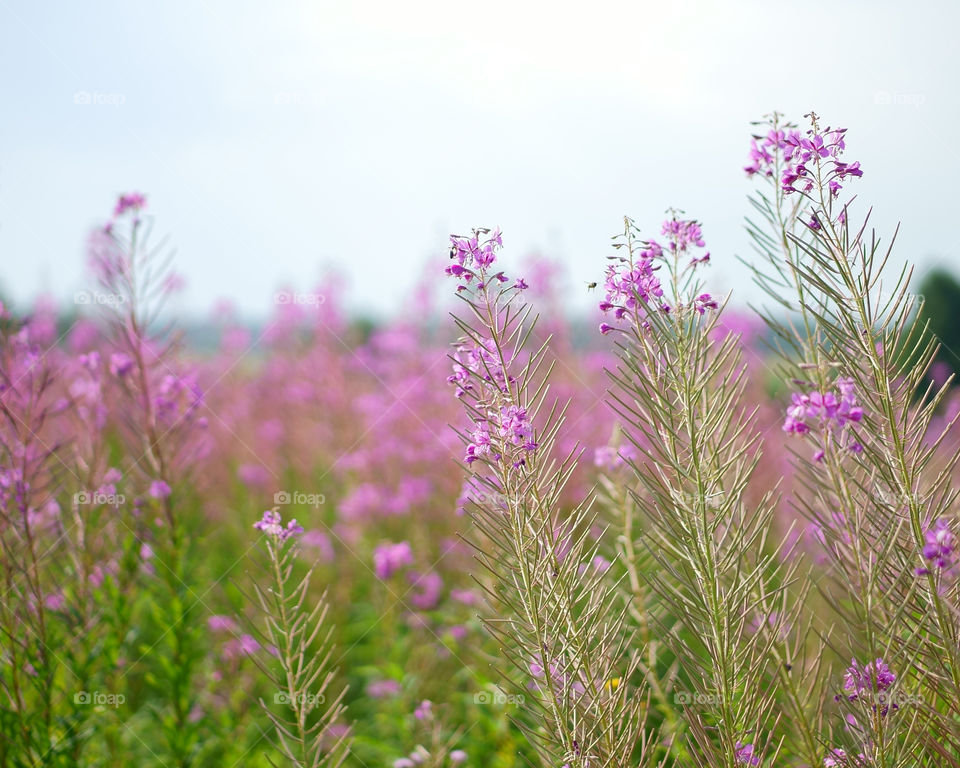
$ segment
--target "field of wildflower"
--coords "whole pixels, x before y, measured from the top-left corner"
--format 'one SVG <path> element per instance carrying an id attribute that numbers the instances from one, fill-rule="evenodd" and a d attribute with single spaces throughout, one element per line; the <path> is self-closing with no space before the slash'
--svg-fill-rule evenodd
<path id="1" fill-rule="evenodd" d="M 960 767 L 960 607 L 956 508 L 959 398 L 935 363 L 938 340 L 926 326 L 910 268 L 894 250 L 895 222 L 873 222 L 868 203 L 853 197 L 862 168 L 848 157 L 847 134 L 811 114 L 793 123 L 773 113 L 745 137 L 746 172 L 756 184 L 743 209 L 754 252 L 742 255 L 767 299 L 751 310 L 710 288 L 712 265 L 738 256 L 708 252 L 709 232 L 684 211 L 622 219 L 611 244 L 597 243 L 596 318 L 588 330 L 567 315 L 552 286 L 552 265 L 510 251 L 509 232 L 479 226 L 438 243 L 434 282 L 447 287 L 444 303 L 416 297 L 422 312 L 367 324 L 342 311 L 331 284 L 278 295 L 273 318 L 252 328 L 226 309 L 217 314 L 215 345 L 197 343 L 163 307 L 180 285 L 146 195 L 128 192 L 87 242 L 90 284 L 76 307 L 0 308 L 0 768 L 55 766 L 251 766 L 643 768 L 773 766 Z"/>

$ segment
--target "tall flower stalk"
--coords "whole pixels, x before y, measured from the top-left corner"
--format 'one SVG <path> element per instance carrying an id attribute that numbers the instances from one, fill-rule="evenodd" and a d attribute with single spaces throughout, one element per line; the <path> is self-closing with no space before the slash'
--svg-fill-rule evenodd
<path id="1" fill-rule="evenodd" d="M 754 509 L 742 497 L 759 459 L 758 442 L 751 411 L 742 404 L 747 375 L 737 334 L 719 332 L 720 303 L 702 289 L 698 271 L 709 261 L 699 224 L 673 214 L 663 224 L 664 241 L 640 239 L 635 225 L 628 218 L 606 274 L 606 295 L 600 307 L 609 319 L 599 330 L 615 335 L 620 361 L 611 376 L 610 404 L 621 419 L 630 452 L 620 454 L 634 472 L 638 489 L 630 491 L 644 521 L 638 539 L 656 565 L 642 573 L 663 607 L 673 605 L 673 610 L 648 614 L 680 665 L 676 702 L 681 706 L 689 732 L 687 747 L 694 765 L 734 767 L 775 760 L 779 739 L 773 730 L 777 720 L 770 632 L 754 629 L 772 627 L 774 638 L 784 630 L 786 589 L 797 572 L 774 555 L 777 543 L 769 541 L 774 502 L 769 492 Z"/>
<path id="2" fill-rule="evenodd" d="M 90 264 L 109 300 L 113 350 L 110 354 L 110 372 L 119 381 L 127 407 L 126 429 L 134 461 L 125 469 L 143 490 L 135 503 L 135 514 L 149 513 L 156 519 L 148 540 L 141 540 L 141 550 L 155 572 L 162 591 L 155 595 L 154 626 L 157 638 L 144 644 L 142 658 L 162 657 L 147 677 L 169 706 L 157 716 L 172 762 L 181 768 L 192 765 L 196 759 L 203 723 L 193 716 L 197 702 L 196 673 L 204 654 L 198 596 L 191 583 L 193 566 L 188 556 L 191 540 L 182 512 L 190 466 L 202 448 L 206 420 L 200 413 L 202 394 L 194 376 L 181 370 L 176 354 L 176 338 L 169 332 L 156 332 L 163 306 L 179 283 L 160 253 L 164 243 L 149 245 L 150 226 L 141 216 L 147 200 L 135 192 L 119 197 L 112 220 L 90 240 Z M 130 533 L 138 532 L 134 524 L 126 525 Z"/>
<path id="3" fill-rule="evenodd" d="M 915 319 L 920 299 L 909 292 L 912 267 L 893 265 L 890 245 L 884 247 L 868 226 L 869 212 L 858 225 L 852 224 L 852 200 L 842 192 L 849 181 L 863 175 L 858 163 L 845 161 L 846 131 L 821 127 L 819 118 L 811 112 L 805 133 L 773 114 L 763 135 L 755 137 L 748 173 L 766 178 L 771 191 L 752 198 L 761 219 L 747 226 L 764 263 L 756 271 L 756 280 L 781 309 L 764 313 L 786 372 L 797 388 L 782 429 L 809 446 L 795 459 L 804 492 L 793 503 L 810 519 L 831 563 L 831 585 L 822 589 L 824 600 L 851 629 L 846 647 L 866 665 L 853 660 L 840 699 L 849 709 L 848 726 L 864 759 L 881 766 L 957 764 L 960 742 L 960 652 L 956 584 L 939 553 L 949 560 L 956 518 L 952 511 L 957 495 L 952 479 L 958 456 L 942 457 L 940 449 L 956 418 L 929 440 L 931 424 L 948 391 L 949 382 L 938 388 L 926 381 L 938 344 Z"/>
<path id="4" fill-rule="evenodd" d="M 261 700 L 260 704 L 273 726 L 273 742 L 288 764 L 300 768 L 335 768 L 343 763 L 349 751 L 349 729 L 337 733 L 333 727 L 344 713 L 343 699 L 345 689 L 328 701 L 327 695 L 337 671 L 332 663 L 332 629 L 326 626 L 328 607 L 325 596 L 315 600 L 310 594 L 313 566 L 300 577 L 295 574 L 300 549 L 297 538 L 303 531 L 294 519 L 283 525 L 278 512 L 266 511 L 256 527 L 260 530 L 267 557 L 264 583 L 253 582 L 255 601 L 264 619 L 256 631 L 266 649 L 276 657 L 276 662 L 255 656 L 251 657 L 273 686 L 273 706 Z"/>
<path id="5" fill-rule="evenodd" d="M 29 322 L 16 327 L 0 307 L 0 580 L 0 689 L 4 699 L 0 716 L 0 765 L 38 766 L 59 758 L 57 710 L 64 669 L 56 650 L 62 639 L 52 611 L 61 605 L 49 554 L 58 549 L 59 508 L 56 499 L 59 484 L 60 446 L 51 427 L 59 412 L 54 399 L 55 364 L 46 359 Z"/>
<path id="6" fill-rule="evenodd" d="M 454 317 L 462 335 L 453 356 L 454 373 L 450 378 L 471 425 L 460 433 L 465 447 L 464 460 L 469 472 L 467 509 L 477 527 L 476 558 L 491 577 L 487 590 L 498 613 L 485 621 L 514 670 L 510 678 L 527 706 L 519 719 L 548 766 L 633 766 L 650 764 L 653 758 L 645 730 L 645 688 L 625 620 L 626 607 L 597 559 L 598 543 L 591 534 L 596 515 L 587 504 L 565 512 L 558 501 L 578 458 L 575 453 L 555 459 L 552 451 L 564 409 L 548 405 L 546 344 L 530 353 L 524 348 L 533 330 L 529 307 L 519 298 L 527 286 L 523 278 L 512 281 L 496 266 L 497 251 L 503 246 L 499 231 L 478 230 L 468 237 L 453 236 L 447 273 L 458 280 L 457 292 L 465 305 L 465 317 Z"/>

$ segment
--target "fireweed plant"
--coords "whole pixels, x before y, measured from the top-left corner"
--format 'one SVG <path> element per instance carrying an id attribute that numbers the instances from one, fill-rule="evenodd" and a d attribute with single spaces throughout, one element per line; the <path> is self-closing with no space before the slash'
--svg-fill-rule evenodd
<path id="1" fill-rule="evenodd" d="M 254 580 L 252 589 L 263 617 L 262 628 L 257 630 L 259 641 L 276 659 L 275 663 L 254 657 L 254 661 L 276 689 L 272 705 L 260 700 L 274 728 L 274 742 L 288 764 L 300 768 L 336 768 L 343 763 L 348 747 L 349 729 L 336 730 L 338 720 L 343 713 L 343 692 L 326 699 L 336 671 L 331 669 L 331 630 L 324 627 L 329 607 L 325 596 L 315 600 L 309 596 L 313 566 L 302 576 L 295 575 L 300 548 L 297 539 L 304 531 L 294 518 L 284 525 L 277 510 L 268 510 L 254 526 L 261 532 L 266 555 L 264 585 Z"/>
<path id="2" fill-rule="evenodd" d="M 477 229 L 469 236 L 451 238 L 450 260 L 446 273 L 457 280 L 457 294 L 466 304 L 464 316 L 454 318 L 463 335 L 452 354 L 453 374 L 448 378 L 471 423 L 460 435 L 464 446 L 463 460 L 469 472 L 467 510 L 480 534 L 472 541 L 478 561 L 493 580 L 485 586 L 496 612 L 484 621 L 515 671 L 505 679 L 525 706 L 517 718 L 546 764 L 571 767 L 651 765 L 653 758 L 645 728 L 646 695 L 626 617 L 626 607 L 608 576 L 593 535 L 596 514 L 583 504 L 564 514 L 557 500 L 576 463 L 576 453 L 555 457 L 551 450 L 565 413 L 548 401 L 546 343 L 533 351 L 525 349 L 533 327 L 529 306 L 521 298 L 528 285 L 522 277 L 511 281 L 495 264 L 502 241 L 499 231 Z"/>
<path id="3" fill-rule="evenodd" d="M 804 130 L 772 114 L 753 143 L 748 173 L 765 183 L 750 200 L 759 217 L 747 225 L 763 264 L 756 269 L 756 281 L 777 304 L 763 312 L 783 368 L 795 388 L 782 430 L 797 446 L 793 463 L 803 490 L 793 495 L 793 506 L 809 519 L 828 561 L 819 591 L 841 628 L 823 639 L 850 661 L 841 683 L 833 679 L 847 722 L 842 750 L 850 764 L 897 766 L 960 764 L 960 655 L 957 582 L 954 568 L 956 488 L 953 479 L 958 454 L 940 450 L 956 422 L 956 414 L 941 418 L 950 382 L 937 387 L 927 377 L 938 344 L 916 320 L 921 298 L 909 292 L 912 268 L 891 264 L 891 252 L 868 227 L 870 211 L 855 221 L 853 199 L 847 192 L 848 183 L 861 175 L 859 163 L 845 161 L 846 132 L 825 127 L 812 112 Z"/>
<path id="4" fill-rule="evenodd" d="M 621 419 L 627 448 L 618 455 L 634 474 L 621 539 L 635 604 L 645 604 L 631 554 L 638 548 L 646 549 L 652 566 L 645 574 L 647 587 L 658 596 L 659 609 L 647 610 L 647 618 L 679 667 L 674 699 L 683 716 L 688 761 L 701 766 L 755 765 L 778 756 L 776 670 L 771 651 L 791 617 L 784 586 L 795 578 L 797 566 L 777 559 L 768 548 L 774 504 L 770 493 L 750 507 L 742 497 L 757 464 L 758 436 L 752 426 L 752 412 L 745 408 L 746 369 L 738 336 L 719 327 L 720 303 L 702 289 L 699 272 L 709 261 L 699 224 L 674 212 L 662 225 L 663 240 L 642 240 L 629 218 L 607 270 L 601 311 L 610 318 L 599 330 L 615 336 L 620 361 L 611 374 L 610 405 Z M 642 515 L 636 523 L 629 518 L 637 510 Z"/>
<path id="5" fill-rule="evenodd" d="M 190 716 L 198 700 L 197 672 L 204 653 L 200 619 L 201 601 L 192 585 L 191 558 L 187 551 L 199 531 L 187 529 L 179 512 L 182 494 L 188 493 L 189 468 L 205 450 L 206 417 L 201 415 L 203 396 L 194 373 L 183 369 L 177 353 L 177 337 L 168 329 L 157 329 L 159 315 L 166 299 L 178 289 L 178 278 L 169 270 L 169 258 L 162 253 L 166 243 L 150 244 L 150 223 L 140 215 L 147 201 L 138 193 L 120 196 L 112 220 L 92 236 L 89 250 L 91 267 L 109 301 L 108 327 L 113 347 L 109 357 L 109 370 L 119 382 L 128 421 L 125 431 L 133 460 L 124 473 L 136 483 L 139 493 L 134 502 L 134 514 L 152 517 L 141 538 L 141 549 L 153 562 L 151 622 L 139 652 L 151 662 L 146 681 L 168 704 L 156 710 L 156 722 L 164 738 L 169 757 L 179 767 L 194 763 L 200 747 L 202 723 Z"/>

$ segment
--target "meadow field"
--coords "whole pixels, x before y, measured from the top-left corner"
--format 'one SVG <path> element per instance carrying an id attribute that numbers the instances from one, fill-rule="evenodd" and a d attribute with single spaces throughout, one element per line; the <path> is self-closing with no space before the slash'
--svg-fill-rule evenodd
<path id="1" fill-rule="evenodd" d="M 874 222 L 857 192 L 856 136 L 810 115 L 791 123 L 773 114 L 744 139 L 746 172 L 756 183 L 742 210 L 755 250 L 745 255 L 766 298 L 755 310 L 712 288 L 712 274 L 738 255 L 709 252 L 710 233 L 690 211 L 611 213 L 613 241 L 597 243 L 593 316 L 572 317 L 556 287 L 560 265 L 510 249 L 510 234 L 485 221 L 436 245 L 435 269 L 395 316 L 372 323 L 346 311 L 337 279 L 276 293 L 269 319 L 249 325 L 226 304 L 216 309 L 202 345 L 164 305 L 180 286 L 147 191 L 124 193 L 86 242 L 90 286 L 69 305 L 0 306 L 0 768 L 55 766 L 258 766 L 627 768 L 661 766 L 960 766 L 960 606 L 956 529 L 959 400 L 924 322 L 908 265 L 891 245 L 897 222 Z"/>

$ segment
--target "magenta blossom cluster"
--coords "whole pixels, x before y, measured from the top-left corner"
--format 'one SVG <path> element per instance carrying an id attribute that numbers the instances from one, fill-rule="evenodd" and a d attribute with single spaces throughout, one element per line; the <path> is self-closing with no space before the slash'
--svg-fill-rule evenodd
<path id="1" fill-rule="evenodd" d="M 115 221 L 129 211 L 133 212 L 134 216 L 138 214 L 140 210 L 146 207 L 146 197 L 142 193 L 136 192 L 124 193 L 119 195 L 113 211 L 113 217 L 103 228 L 103 232 L 108 233 L 112 231 Z"/>
<path id="2" fill-rule="evenodd" d="M 146 206 L 146 198 L 141 192 L 124 193 L 119 196 L 114 209 L 114 216 L 120 216 L 129 210 L 137 211 Z"/>
<path id="3" fill-rule="evenodd" d="M 811 432 L 813 424 L 823 432 L 841 430 L 849 424 L 861 421 L 864 409 L 858 404 L 854 389 L 854 381 L 849 378 L 839 377 L 835 383 L 835 388 L 826 392 L 792 393 L 792 405 L 787 408 L 786 417 L 782 428 L 784 432 L 800 435 Z M 852 440 L 846 448 L 857 453 L 863 450 L 859 442 Z M 814 460 L 822 460 L 824 453 L 821 449 L 814 456 Z"/>
<path id="4" fill-rule="evenodd" d="M 815 184 L 815 166 L 820 166 L 819 177 L 826 182 L 831 195 L 837 197 L 846 178 L 863 176 L 859 162 L 847 163 L 839 159 L 845 148 L 845 129 L 819 131 L 814 122 L 814 127 L 805 136 L 795 129 L 772 128 L 765 136 L 755 136 L 751 141 L 750 160 L 745 170 L 749 176 L 760 174 L 770 177 L 774 175 L 778 154 L 781 160 L 780 187 L 786 195 L 795 192 L 810 194 Z"/>
<path id="5" fill-rule="evenodd" d="M 616 322 L 638 320 L 652 307 L 661 312 L 669 314 L 671 307 L 664 297 L 664 290 L 657 272 L 668 257 L 676 259 L 690 257 L 687 266 L 693 268 L 709 262 L 710 252 L 699 254 L 693 250 L 705 248 L 701 227 L 698 221 L 679 219 L 674 216 L 662 223 L 661 233 L 668 239 L 665 245 L 653 240 L 642 242 L 638 255 L 631 253 L 629 257 L 617 257 L 606 269 L 604 284 L 605 296 L 599 305 L 601 312 L 612 317 Z M 694 310 L 701 315 L 708 309 L 717 309 L 717 303 L 708 293 L 702 293 L 695 298 L 692 304 Z M 600 325 L 600 333 L 607 334 L 616 327 L 605 322 Z"/>
<path id="6" fill-rule="evenodd" d="M 745 744 L 739 741 L 735 744 L 735 757 L 738 765 L 757 766 L 760 764 L 760 758 L 755 753 L 755 749 L 753 743 Z"/>
<path id="7" fill-rule="evenodd" d="M 749 163 L 743 168 L 749 177 L 758 174 L 773 178 L 776 171 L 777 156 L 782 154 L 789 145 L 801 138 L 801 134 L 795 129 L 783 129 L 772 126 L 766 135 L 752 137 L 749 155 Z"/>
<path id="8" fill-rule="evenodd" d="M 410 544 L 406 541 L 395 543 L 384 543 L 376 547 L 373 554 L 374 572 L 379 579 L 386 580 L 402 568 L 413 564 L 414 560 Z"/>
<path id="9" fill-rule="evenodd" d="M 482 291 L 493 281 L 501 284 L 509 282 L 509 278 L 501 271 L 490 275 L 490 270 L 496 259 L 496 253 L 503 245 L 501 231 L 497 228 L 492 231 L 488 229 L 476 229 L 470 237 L 451 235 L 450 259 L 455 262 L 446 267 L 445 273 L 456 278 L 461 282 L 456 291 L 461 292 L 467 289 L 474 280 L 475 290 Z M 528 286 L 521 277 L 514 281 L 512 288 L 524 291 Z M 490 235 L 482 240 L 481 235 Z"/>
<path id="10" fill-rule="evenodd" d="M 671 307 L 663 300 L 663 288 L 656 273 L 661 265 L 657 262 L 663 255 L 662 249 L 655 241 L 651 241 L 641 250 L 639 260 L 624 259 L 607 267 L 604 285 L 606 298 L 600 303 L 600 309 L 604 314 L 611 313 L 615 320 L 620 321 L 640 317 L 649 305 L 655 305 L 660 311 L 669 312 Z M 614 328 L 606 323 L 600 326 L 601 333 L 608 332 Z"/>
<path id="11" fill-rule="evenodd" d="M 851 666 L 845 671 L 843 688 L 847 701 L 858 701 L 862 696 L 869 700 L 876 699 L 883 703 L 880 709 L 880 715 L 886 715 L 888 710 L 887 697 L 877 694 L 883 694 L 892 688 L 896 680 L 896 676 L 881 658 L 877 658 L 874 662 L 869 662 L 861 667 L 855 659 L 851 661 Z M 895 702 L 891 705 L 894 710 L 898 708 Z M 837 696 L 837 701 L 842 697 Z"/>
<path id="12" fill-rule="evenodd" d="M 694 220 L 681 220 L 674 217 L 663 222 L 661 233 L 669 238 L 669 249 L 673 252 L 687 253 L 693 247 L 704 248 L 705 244 L 700 223 Z M 710 254 L 708 252 L 700 256 L 693 257 L 697 263 L 709 262 Z"/>
<path id="13" fill-rule="evenodd" d="M 491 460 L 498 461 L 503 457 L 499 447 L 509 445 L 517 447 L 526 452 L 531 452 L 537 449 L 533 426 L 529 419 L 526 409 L 515 405 L 509 405 L 492 412 L 487 419 L 475 422 L 474 428 L 470 434 L 471 441 L 467 447 L 464 459 L 468 464 L 482 457 L 487 457 Z M 525 462 L 522 458 L 513 463 L 518 467 Z M 491 434 L 491 423 L 495 429 Z M 494 437 L 500 438 L 496 443 Z"/>
<path id="14" fill-rule="evenodd" d="M 262 518 L 254 524 L 254 528 L 258 529 L 267 535 L 283 542 L 292 537 L 303 533 L 303 528 L 297 523 L 296 519 L 291 519 L 284 528 L 282 521 L 281 516 L 276 510 L 268 510 L 263 513 Z"/>
<path id="15" fill-rule="evenodd" d="M 931 572 L 931 567 L 942 571 L 951 568 L 954 564 L 954 551 L 956 547 L 956 538 L 952 532 L 948 522 L 944 519 L 939 519 L 931 528 L 926 531 L 925 538 L 925 544 L 922 551 L 924 557 L 929 563 L 929 567 L 921 567 L 916 570 L 917 575 L 925 575 Z"/>
<path id="16" fill-rule="evenodd" d="M 825 757 L 823 762 L 824 768 L 853 768 L 859 766 L 865 766 L 867 763 L 867 757 L 862 753 L 855 757 L 848 755 L 844 749 L 835 748 L 830 750 L 829 754 Z"/>

